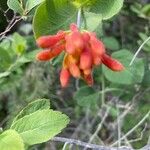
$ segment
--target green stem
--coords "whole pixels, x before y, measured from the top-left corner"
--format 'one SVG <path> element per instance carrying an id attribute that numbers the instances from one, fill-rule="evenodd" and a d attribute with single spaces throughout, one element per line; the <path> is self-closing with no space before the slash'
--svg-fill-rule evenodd
<path id="1" fill-rule="evenodd" d="M 105 104 L 105 82 L 104 75 L 102 75 L 101 83 L 102 85 L 102 91 L 101 96 L 102 106 L 106 105 Z"/>
<path id="2" fill-rule="evenodd" d="M 77 16 L 77 24 L 78 28 L 80 28 L 81 22 L 81 8 L 79 8 Z"/>
<path id="3" fill-rule="evenodd" d="M 82 7 L 81 12 L 83 19 L 84 23 L 84 27 L 87 31 L 87 23 L 85 15 L 83 8 Z"/>

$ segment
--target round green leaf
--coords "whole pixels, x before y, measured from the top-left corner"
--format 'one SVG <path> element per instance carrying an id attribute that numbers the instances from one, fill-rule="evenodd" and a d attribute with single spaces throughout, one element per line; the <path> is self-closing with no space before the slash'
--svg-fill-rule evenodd
<path id="1" fill-rule="evenodd" d="M 16 131 L 12 130 L 8 130 L 6 131 L 1 134 L 0 135 L 0 150 L 11 150 L 9 149 L 14 150 L 24 150 L 24 146 L 22 138 L 20 136 Z"/>
<path id="2" fill-rule="evenodd" d="M 22 0 L 24 1 L 20 0 L 22 1 L 18 0 L 8 0 L 7 3 L 8 7 L 17 13 L 18 13 L 23 16 L 23 15 L 27 15 L 32 9 L 44 1 L 45 0 Z"/>
<path id="3" fill-rule="evenodd" d="M 111 50 L 118 50 L 120 46 L 119 43 L 116 38 L 112 37 L 106 37 L 101 40 L 105 43 L 104 44 L 106 47 L 107 48 Z"/>
<path id="4" fill-rule="evenodd" d="M 85 12 L 84 15 L 86 19 L 86 27 L 88 31 L 95 31 L 96 29 L 99 25 L 100 24 L 102 23 L 102 16 L 101 15 L 89 12 Z M 83 28 L 85 28 L 84 21 L 82 21 L 81 28 L 85 29 Z"/>
<path id="5" fill-rule="evenodd" d="M 90 9 L 90 11 L 96 13 L 101 14 L 103 19 L 105 20 L 110 18 L 119 12 L 123 5 L 123 1 L 125 0 L 95 0 L 91 6 Z"/>
<path id="6" fill-rule="evenodd" d="M 45 142 L 52 138 L 57 134 L 61 132 L 62 129 L 66 127 L 66 126 L 69 122 L 69 118 L 65 115 L 60 112 L 47 109 L 44 110 L 39 110 L 31 114 L 27 115 L 20 119 L 15 122 L 11 127 L 11 129 L 13 129 L 17 131 L 23 139 L 25 144 L 30 145 L 41 143 Z"/>
<path id="7" fill-rule="evenodd" d="M 23 15 L 23 11 L 24 12 L 22 4 L 18 1 L 20 0 L 8 0 L 7 3 L 8 7 L 17 13 L 20 13 L 18 14 Z"/>
<path id="8" fill-rule="evenodd" d="M 77 10 L 73 4 L 70 1 L 66 0 L 46 0 L 46 2 L 42 3 L 37 9 L 34 16 L 33 23 L 33 28 L 35 37 L 37 38 L 40 36 L 49 34 L 53 34 L 57 32 L 59 30 L 67 29 L 69 28 L 69 24 L 73 22 L 76 22 Z"/>
<path id="9" fill-rule="evenodd" d="M 104 66 L 102 67 L 103 71 L 104 74 L 106 78 L 110 81 L 114 83 L 123 84 L 129 84 L 140 83 L 142 81 L 144 74 L 144 63 L 142 59 L 138 58 L 137 57 L 135 61 L 130 67 L 129 64 L 130 62 L 133 57 L 133 55 L 130 51 L 126 50 L 121 50 L 117 52 L 114 52 L 112 56 L 112 57 L 117 59 L 118 60 L 125 66 L 125 70 L 120 72 L 116 72 L 112 71 L 106 67 Z"/>
<path id="10" fill-rule="evenodd" d="M 26 0 L 26 4 L 25 8 L 26 12 L 28 12 L 38 5 L 44 1 L 45 0 Z"/>
<path id="11" fill-rule="evenodd" d="M 36 100 L 30 103 L 21 111 L 19 113 L 15 118 L 13 121 L 13 124 L 19 119 L 24 117 L 25 116 L 33 113 L 39 110 L 49 109 L 50 107 L 50 101 L 47 99 L 39 99 L 37 100 Z"/>

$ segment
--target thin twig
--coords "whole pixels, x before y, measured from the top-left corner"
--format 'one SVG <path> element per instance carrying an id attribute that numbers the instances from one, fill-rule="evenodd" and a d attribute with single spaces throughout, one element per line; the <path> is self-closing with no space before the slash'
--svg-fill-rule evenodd
<path id="1" fill-rule="evenodd" d="M 144 119 L 140 120 L 141 121 L 137 124 L 123 136 L 117 141 L 110 146 L 112 146 L 116 145 L 116 144 L 127 137 L 141 125 L 149 116 L 150 115 L 150 111 L 142 118 Z"/>
<path id="2" fill-rule="evenodd" d="M 106 146 L 102 146 L 94 144 L 90 144 L 85 142 L 83 142 L 79 140 L 74 139 L 70 139 L 62 137 L 54 137 L 52 140 L 52 141 L 61 142 L 72 144 L 73 144 L 83 147 L 90 148 L 94 150 L 134 150 L 132 149 L 127 147 L 123 147 L 117 148 L 119 147 L 115 148 Z"/>
<path id="3" fill-rule="evenodd" d="M 4 32 L 0 33 L 0 41 L 5 37 L 6 33 L 8 33 L 16 24 L 17 23 L 22 19 L 21 17 L 17 17 L 15 13 L 12 19 L 6 28 Z"/>
<path id="4" fill-rule="evenodd" d="M 102 75 L 101 83 L 102 85 L 102 91 L 101 96 L 102 106 L 105 105 L 105 91 L 104 93 L 105 89 L 105 82 L 104 75 Z"/>
<path id="5" fill-rule="evenodd" d="M 103 117 L 96 130 L 92 136 L 91 137 L 89 141 L 89 143 L 93 141 L 93 140 L 97 135 L 100 130 L 101 130 L 102 126 L 108 115 L 110 110 L 110 106 L 109 108 L 108 106 L 104 116 Z"/>
<path id="6" fill-rule="evenodd" d="M 142 131 L 141 132 L 140 137 L 135 139 L 129 140 L 127 141 L 130 143 L 136 142 L 142 140 L 144 135 L 144 133 L 147 127 L 147 123 L 146 123 Z"/>
<path id="7" fill-rule="evenodd" d="M 121 137 L 121 122 L 119 118 L 120 110 L 117 104 L 117 127 L 118 137 L 118 141 Z M 121 139 L 118 143 L 118 147 L 122 146 L 121 145 Z"/>
<path id="8" fill-rule="evenodd" d="M 150 35 L 141 45 L 138 49 L 134 56 L 133 57 L 129 65 L 131 66 L 133 63 L 138 54 L 146 43 L 150 40 Z"/>

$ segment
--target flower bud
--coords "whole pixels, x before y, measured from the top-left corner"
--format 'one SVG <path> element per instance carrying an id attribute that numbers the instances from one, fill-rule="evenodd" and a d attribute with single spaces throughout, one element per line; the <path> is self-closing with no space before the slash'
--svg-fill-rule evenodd
<path id="1" fill-rule="evenodd" d="M 36 55 L 36 59 L 42 61 L 46 61 L 50 60 L 53 56 L 53 54 L 52 54 L 50 49 L 46 50 L 44 50 L 40 52 Z"/>
<path id="2" fill-rule="evenodd" d="M 62 32 L 56 35 L 52 35 L 44 36 L 39 37 L 36 41 L 38 46 L 42 48 L 49 48 L 53 46 L 58 42 L 64 38 L 65 36 L 65 32 Z"/>
<path id="3" fill-rule="evenodd" d="M 78 31 L 78 28 L 76 24 L 74 23 L 73 22 L 70 26 L 70 30 L 73 32 Z"/>
<path id="4" fill-rule="evenodd" d="M 54 57 L 58 55 L 65 49 L 65 45 L 63 44 L 59 44 L 61 45 L 57 45 L 52 49 L 52 53 Z"/>
<path id="5" fill-rule="evenodd" d="M 92 74 L 88 74 L 90 75 L 84 75 L 84 79 L 86 83 L 90 86 L 94 85 L 92 84 L 94 83 Z"/>
<path id="6" fill-rule="evenodd" d="M 75 48 L 73 44 L 73 42 L 71 36 L 72 35 L 67 35 L 65 38 L 66 42 L 65 49 L 66 47 L 66 52 L 70 54 L 75 54 Z"/>
<path id="7" fill-rule="evenodd" d="M 82 39 L 83 37 L 84 42 L 89 42 L 90 38 L 89 33 L 87 32 L 83 32 L 82 35 Z"/>
<path id="8" fill-rule="evenodd" d="M 92 51 L 94 55 L 102 56 L 105 52 L 105 48 L 103 43 L 94 36 L 96 35 L 90 34 L 90 43 Z"/>
<path id="9" fill-rule="evenodd" d="M 72 43 L 74 45 L 75 49 L 83 49 L 84 45 L 84 43 L 81 33 L 78 31 L 74 32 L 73 31 L 71 35 Z"/>
<path id="10" fill-rule="evenodd" d="M 124 70 L 124 67 L 118 60 L 114 59 L 108 55 L 106 54 L 105 53 L 102 57 L 102 63 L 104 64 L 109 68 L 114 71 L 120 71 Z"/>
<path id="11" fill-rule="evenodd" d="M 90 68 L 91 68 L 92 64 L 92 56 L 90 52 L 88 51 L 84 51 L 81 53 L 80 60 L 80 68 L 84 70 Z"/>
<path id="12" fill-rule="evenodd" d="M 93 69 L 89 68 L 84 70 L 83 71 L 84 75 L 88 75 L 91 74 L 92 70 Z"/>
<path id="13" fill-rule="evenodd" d="M 97 66 L 101 64 L 102 63 L 101 58 L 101 57 L 93 55 L 93 64 Z"/>
<path id="14" fill-rule="evenodd" d="M 60 73 L 60 82 L 62 87 L 66 87 L 68 85 L 70 77 L 70 73 L 69 73 L 68 69 L 63 68 Z"/>
<path id="15" fill-rule="evenodd" d="M 72 76 L 76 78 L 79 78 L 80 76 L 80 71 L 79 67 L 75 64 L 72 64 L 69 66 L 69 70 Z"/>

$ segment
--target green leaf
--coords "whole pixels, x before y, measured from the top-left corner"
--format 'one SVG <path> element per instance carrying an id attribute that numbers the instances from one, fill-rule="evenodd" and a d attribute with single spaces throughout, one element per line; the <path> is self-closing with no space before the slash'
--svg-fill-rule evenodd
<path id="1" fill-rule="evenodd" d="M 11 63 L 11 59 L 7 51 L 7 50 L 4 49 L 0 47 L 0 72 L 4 71 L 9 67 Z"/>
<path id="2" fill-rule="evenodd" d="M 18 13 L 22 16 L 24 16 L 28 14 L 32 9 L 44 1 L 45 0 L 22 0 L 24 1 L 20 0 L 22 1 L 18 0 L 8 0 L 7 3 L 8 7 L 13 10 L 17 13 Z"/>
<path id="3" fill-rule="evenodd" d="M 102 16 L 99 14 L 97 14 L 89 12 L 85 12 L 84 15 L 86 16 L 84 16 L 86 20 L 86 27 L 88 31 L 95 31 L 96 29 L 99 25 L 100 24 L 102 23 Z M 85 29 L 84 20 L 81 25 L 82 28 Z"/>
<path id="4" fill-rule="evenodd" d="M 17 131 L 23 139 L 26 145 L 31 145 L 45 142 L 52 138 L 56 135 L 61 132 L 62 129 L 66 127 L 66 126 L 69 122 L 69 118 L 65 115 L 60 112 L 47 109 L 48 110 L 40 110 L 28 115 L 27 115 L 20 119 L 15 122 L 11 127 L 11 129 L 13 129 Z"/>
<path id="5" fill-rule="evenodd" d="M 8 39 L 3 39 L 0 43 L 0 47 L 4 48 L 5 49 L 9 49 L 11 44 L 10 40 Z"/>
<path id="6" fill-rule="evenodd" d="M 106 37 L 101 40 L 103 41 L 105 46 L 106 46 L 107 49 L 114 50 L 118 50 L 120 47 L 119 43 L 117 39 L 113 37 Z"/>
<path id="7" fill-rule="evenodd" d="M 104 66 L 102 67 L 105 77 L 110 81 L 114 83 L 125 84 L 129 84 L 140 83 L 142 81 L 144 74 L 144 64 L 143 59 L 137 58 L 136 59 L 134 63 L 130 66 L 129 65 L 130 62 L 133 57 L 133 55 L 130 51 L 126 50 L 119 50 L 121 51 L 114 52 L 112 56 L 112 57 L 117 59 L 118 60 L 125 66 L 125 70 L 120 72 L 116 72 L 112 71 L 106 67 Z"/>
<path id="8" fill-rule="evenodd" d="M 112 17 L 119 12 L 123 5 L 124 0 L 95 0 L 92 5 L 90 9 L 90 11 L 98 14 L 101 14 L 103 19 L 104 20 L 108 19 Z"/>
<path id="9" fill-rule="evenodd" d="M 92 5 L 94 1 L 92 0 L 74 0 L 73 3 L 77 8 L 86 7 L 88 7 Z"/>
<path id="10" fill-rule="evenodd" d="M 24 146 L 22 138 L 20 136 L 16 131 L 12 130 L 8 130 L 6 131 L 1 134 L 0 135 L 0 150 L 11 150 L 9 149 L 14 150 L 24 150 Z"/>
<path id="11" fill-rule="evenodd" d="M 10 66 L 9 71 L 13 71 L 17 69 L 26 63 L 27 63 L 31 62 L 35 60 L 35 55 L 36 57 L 37 52 L 39 52 L 39 50 L 36 50 L 26 53 L 18 58 L 15 63 Z"/>
<path id="12" fill-rule="evenodd" d="M 44 1 L 45 0 L 27 0 L 26 3 L 25 11 L 26 10 L 28 12 L 38 5 Z"/>
<path id="13" fill-rule="evenodd" d="M 23 7 L 19 1 L 20 0 L 8 0 L 7 3 L 8 7 L 17 13 L 20 13 L 18 14 L 23 15 L 24 9 L 23 11 Z"/>
<path id="14" fill-rule="evenodd" d="M 0 74 L 0 79 L 6 77 L 10 75 L 10 72 L 6 71 L 1 73 Z"/>
<path id="15" fill-rule="evenodd" d="M 34 16 L 33 23 L 33 28 L 35 37 L 37 38 L 42 35 L 53 34 L 57 32 L 57 31 L 61 29 L 62 30 L 67 29 L 69 28 L 69 24 L 76 21 L 77 11 L 77 10 L 73 4 L 70 1 L 66 0 L 46 0 L 46 2 L 42 3 L 37 9 Z"/>
<path id="16" fill-rule="evenodd" d="M 30 103 L 17 115 L 13 121 L 13 123 L 11 124 L 13 124 L 19 119 L 25 116 L 35 112 L 39 110 L 49 109 L 50 107 L 50 101 L 47 99 L 40 99 L 36 100 Z"/>
<path id="17" fill-rule="evenodd" d="M 25 38 L 18 34 L 19 33 L 14 33 L 12 39 L 13 37 L 12 48 L 16 53 L 18 55 L 22 55 L 26 48 L 26 42 Z"/>
<path id="18" fill-rule="evenodd" d="M 80 88 L 75 94 L 74 97 L 75 100 L 77 100 L 77 102 L 80 106 L 84 106 L 88 107 L 93 105 L 94 106 L 97 102 L 97 101 L 99 98 L 99 92 L 95 92 L 95 90 L 93 88 L 85 86 L 85 87 Z"/>

